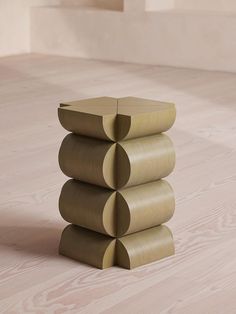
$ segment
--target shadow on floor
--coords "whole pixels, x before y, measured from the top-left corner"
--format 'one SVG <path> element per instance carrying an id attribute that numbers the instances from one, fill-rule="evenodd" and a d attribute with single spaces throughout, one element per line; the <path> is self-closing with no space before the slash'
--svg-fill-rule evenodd
<path id="1" fill-rule="evenodd" d="M 4 254 L 4 251 L 10 250 L 20 254 L 28 254 L 44 256 L 58 256 L 58 249 L 61 233 L 64 227 L 60 226 L 45 227 L 33 226 L 16 226 L 1 226 L 0 231 L 0 241 L 1 253 Z"/>

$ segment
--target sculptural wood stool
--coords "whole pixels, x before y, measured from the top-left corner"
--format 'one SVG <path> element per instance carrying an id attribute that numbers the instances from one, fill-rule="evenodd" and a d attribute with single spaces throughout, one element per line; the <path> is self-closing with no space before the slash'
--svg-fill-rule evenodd
<path id="1" fill-rule="evenodd" d="M 130 269 L 174 254 L 174 244 L 172 234 L 168 227 L 162 225 L 172 217 L 175 207 L 174 193 L 169 183 L 163 179 L 173 171 L 175 163 L 175 154 L 173 145 L 169 137 L 162 133 L 171 128 L 175 120 L 176 112 L 174 104 L 160 102 L 131 97 L 117 99 L 109 97 L 97 98 L 77 101 L 61 104 L 58 110 L 59 119 L 62 126 L 70 132 L 63 140 L 59 153 L 59 164 L 63 173 L 72 179 L 66 182 L 62 189 L 59 201 L 59 209 L 63 218 L 70 223 L 62 233 L 59 250 L 60 254 L 94 266 L 102 269 L 116 265 Z"/>

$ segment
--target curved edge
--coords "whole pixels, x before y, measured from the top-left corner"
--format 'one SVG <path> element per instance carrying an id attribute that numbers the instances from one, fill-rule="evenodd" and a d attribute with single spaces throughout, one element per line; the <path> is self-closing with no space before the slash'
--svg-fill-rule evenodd
<path id="1" fill-rule="evenodd" d="M 124 148 L 123 148 L 121 143 L 117 143 L 117 158 L 116 163 L 117 161 L 116 171 L 118 175 L 117 176 L 116 181 L 116 185 L 118 189 L 125 187 L 128 183 L 131 175 L 131 163 L 128 155 Z"/>
<path id="2" fill-rule="evenodd" d="M 102 269 L 108 268 L 113 266 L 115 265 L 116 255 L 116 239 L 115 239 L 110 242 L 105 250 L 102 261 Z"/>
<path id="3" fill-rule="evenodd" d="M 117 239 L 116 248 L 116 255 L 117 253 L 116 261 L 117 265 L 124 268 L 129 269 L 131 269 L 131 262 L 130 257 L 128 253 L 128 251 L 122 241 L 122 239 Z"/>
<path id="4" fill-rule="evenodd" d="M 113 192 L 108 198 L 104 206 L 102 216 L 102 222 L 104 230 L 106 234 L 111 236 L 114 237 L 116 236 L 116 192 Z"/>
<path id="5" fill-rule="evenodd" d="M 66 181 L 62 187 L 61 190 L 58 202 L 58 207 L 61 217 L 66 221 L 70 223 L 72 223 L 72 221 L 68 220 L 68 219 L 64 213 L 63 209 L 64 209 L 63 203 L 62 200 L 64 198 L 63 194 L 65 193 L 65 189 L 67 189 L 67 186 L 71 184 L 73 180 L 74 179 L 69 179 L 71 180 Z"/>
<path id="6" fill-rule="evenodd" d="M 163 127 L 161 131 L 157 133 L 160 133 L 166 132 L 171 129 L 174 124 L 176 121 L 176 117 L 177 113 L 175 104 L 173 103 L 168 103 L 173 106 L 171 107 L 173 108 L 167 109 L 167 114 L 172 118 L 170 118 L 166 120 L 170 122 L 164 127 Z M 156 133 L 152 133 L 155 134 L 156 134 Z"/>
<path id="7" fill-rule="evenodd" d="M 168 257 L 174 254 L 174 245 L 173 236 L 169 228 L 164 225 L 160 225 L 155 227 L 131 234 L 119 239 L 119 240 L 124 245 L 119 247 L 118 256 L 118 262 L 120 266 L 131 269 Z"/>
<path id="8" fill-rule="evenodd" d="M 116 241 L 115 239 L 93 231 L 88 230 L 88 229 L 76 226 L 70 224 L 70 225 L 65 228 L 62 233 L 61 238 L 59 249 L 60 254 L 83 263 L 93 266 L 100 269 L 106 268 L 115 265 L 115 245 Z"/>
<path id="9" fill-rule="evenodd" d="M 162 226 L 168 235 L 170 236 L 172 240 L 171 245 L 172 243 L 172 248 L 171 248 L 172 250 L 171 255 L 174 255 L 175 253 L 175 247 L 174 238 L 173 234 L 171 230 L 168 226 L 164 225 L 162 225 Z"/>
<path id="10" fill-rule="evenodd" d="M 119 141 L 124 139 L 129 136 L 128 135 L 130 131 L 131 127 L 131 116 L 124 115 L 120 114 L 117 114 L 117 140 Z"/>
<path id="11" fill-rule="evenodd" d="M 102 165 L 102 169 L 103 179 L 107 187 L 114 189 L 116 188 L 116 145 L 114 142 L 109 148 L 105 154 Z"/>
<path id="12" fill-rule="evenodd" d="M 64 123 L 64 116 L 63 114 L 64 112 L 63 109 L 64 111 L 63 107 L 59 107 L 57 110 L 58 115 L 58 119 L 62 127 L 66 130 L 70 132 L 71 131 L 68 127 L 67 129 L 66 123 Z"/>
<path id="13" fill-rule="evenodd" d="M 176 162 L 176 155 L 175 148 L 174 144 L 172 140 L 168 135 L 164 134 L 162 135 L 166 135 L 165 136 L 168 140 L 172 149 L 173 157 L 173 170 L 175 168 Z"/>
<path id="14" fill-rule="evenodd" d="M 173 217 L 175 210 L 176 205 L 175 194 L 174 190 L 170 183 L 166 180 L 161 179 L 161 183 L 162 181 L 167 187 L 168 185 L 169 191 L 170 194 L 171 192 L 173 204 L 172 208 L 172 212 L 171 210 L 169 217 L 166 221 L 162 222 L 164 223 L 168 221 Z"/>
<path id="15" fill-rule="evenodd" d="M 59 212 L 64 220 L 77 226 L 106 235 L 115 236 L 115 195 L 116 193 L 110 190 L 70 179 L 62 187 L 59 199 Z M 98 193 L 101 193 L 100 198 Z"/>
<path id="16" fill-rule="evenodd" d="M 161 184 L 162 194 L 168 197 L 168 202 L 169 204 L 168 209 L 165 210 L 166 215 L 163 218 L 158 224 L 158 225 L 162 225 L 162 224 L 167 222 L 173 217 L 175 210 L 176 203 L 175 198 L 175 194 L 173 189 L 169 182 L 163 179 L 161 179 L 157 181 L 159 181 L 159 184 Z"/>
<path id="17" fill-rule="evenodd" d="M 176 165 L 176 155 L 175 148 L 173 142 L 169 136 L 165 134 L 161 134 L 162 138 L 164 138 L 164 139 L 166 143 L 167 150 L 169 150 L 168 159 L 169 165 L 170 165 L 168 170 L 162 178 L 164 178 L 166 177 L 172 173 Z"/>
<path id="18" fill-rule="evenodd" d="M 117 194 L 117 212 L 118 214 L 116 219 L 117 219 L 116 233 L 117 237 L 119 237 L 123 236 L 128 232 L 131 222 L 131 215 L 130 210 L 128 204 L 122 194 L 123 193 L 118 191 Z"/>
<path id="19" fill-rule="evenodd" d="M 62 249 L 62 244 L 64 243 L 62 243 L 64 239 L 64 235 L 67 231 L 67 230 L 72 228 L 72 227 L 71 223 L 70 225 L 67 225 L 63 230 L 61 234 L 60 240 L 58 248 L 58 254 L 63 255 L 64 255 L 64 251 Z"/>
<path id="20" fill-rule="evenodd" d="M 58 154 L 58 163 L 60 168 L 64 175 L 68 176 L 68 175 L 65 170 L 63 164 L 63 162 L 62 162 L 64 158 L 62 157 L 63 153 L 64 149 L 65 151 L 64 146 L 66 145 L 66 141 L 67 142 L 69 137 L 71 137 L 72 133 L 70 133 L 66 135 L 63 140 L 60 146 Z"/>
<path id="21" fill-rule="evenodd" d="M 107 116 L 103 116 L 102 119 L 102 127 L 104 134 L 104 139 L 106 139 L 115 142 L 116 140 L 116 115 L 111 115 Z"/>
<path id="22" fill-rule="evenodd" d="M 176 120 L 176 108 L 174 103 L 168 103 L 168 106 L 159 111 L 157 105 L 157 110 L 152 112 L 146 111 L 136 112 L 132 114 L 128 115 L 123 114 L 119 112 L 118 136 L 118 140 L 124 140 L 137 138 L 157 134 L 162 133 L 168 131 L 174 124 Z M 143 101 L 140 98 L 139 101 Z M 143 100 L 144 104 L 146 100 Z"/>
<path id="23" fill-rule="evenodd" d="M 174 239 L 173 234 L 170 228 L 166 225 L 162 225 L 163 229 L 167 231 L 172 238 L 173 239 Z"/>
<path id="24" fill-rule="evenodd" d="M 173 116 L 173 120 L 172 118 L 171 122 L 166 129 L 161 132 L 165 132 L 172 128 L 172 127 L 174 124 L 176 120 L 177 114 L 176 107 L 174 103 L 172 103 L 173 107 L 171 112 Z"/>
<path id="25" fill-rule="evenodd" d="M 171 184 L 165 179 L 160 179 L 160 183 L 161 182 L 168 186 L 169 189 L 173 195 L 174 197 L 175 195 L 175 193 L 173 188 Z"/>
<path id="26" fill-rule="evenodd" d="M 79 135 L 88 136 L 95 138 L 104 140 L 115 141 L 115 128 L 116 114 L 109 114 L 105 116 L 88 112 L 78 111 L 76 107 L 72 105 L 58 108 L 58 118 L 61 125 L 66 131 L 72 132 Z M 93 126 L 91 129 L 91 124 Z"/>

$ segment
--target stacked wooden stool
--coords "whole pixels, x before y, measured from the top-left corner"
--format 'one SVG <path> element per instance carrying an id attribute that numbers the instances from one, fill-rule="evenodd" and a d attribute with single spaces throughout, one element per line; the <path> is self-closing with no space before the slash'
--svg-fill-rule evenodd
<path id="1" fill-rule="evenodd" d="M 77 101 L 61 104 L 58 110 L 59 118 L 62 126 L 71 133 L 64 138 L 59 153 L 59 164 L 64 174 L 72 178 L 66 182 L 62 189 L 59 201 L 59 207 L 62 217 L 71 224 L 64 229 L 61 237 L 59 253 L 66 256 L 102 269 L 116 265 L 130 269 L 174 254 L 174 247 L 173 238 L 170 230 L 162 224 L 168 221 L 173 215 L 175 206 L 174 193 L 169 183 L 161 179 L 167 176 L 173 171 L 175 163 L 175 154 L 173 145 L 169 137 L 162 133 L 170 129 L 175 120 L 176 113 L 174 104 L 160 102 L 131 97 L 117 99 L 109 97 L 97 98 Z"/>

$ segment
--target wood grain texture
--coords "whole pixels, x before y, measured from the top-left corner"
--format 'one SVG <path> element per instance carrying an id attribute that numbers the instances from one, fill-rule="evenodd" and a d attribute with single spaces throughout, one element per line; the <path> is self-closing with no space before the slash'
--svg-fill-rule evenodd
<path id="1" fill-rule="evenodd" d="M 61 169 L 64 174 L 72 178 L 80 180 L 89 183 L 108 188 L 116 188 L 116 175 L 115 171 L 116 157 L 116 144 L 109 142 L 72 134 L 68 134 L 64 139 L 61 145 L 59 153 L 59 164 Z"/>
<path id="2" fill-rule="evenodd" d="M 162 225 L 156 227 L 147 229 L 143 231 L 137 232 L 117 239 L 117 253 L 116 251 L 117 263 L 118 265 L 128 269 L 132 269 L 167 257 L 173 255 L 175 250 L 173 237 L 171 232 L 166 226 Z"/>
<path id="3" fill-rule="evenodd" d="M 175 207 L 175 200 L 173 190 L 168 182 L 164 180 L 160 180 L 153 182 L 117 191 L 113 191 L 93 185 L 84 183 L 76 180 L 69 180 L 63 185 L 59 200 L 59 209 L 63 219 L 70 223 L 107 235 L 115 237 L 120 237 L 135 232 L 159 225 L 168 221 L 173 215 Z"/>
<path id="4" fill-rule="evenodd" d="M 116 189 L 142 184 L 160 179 L 166 177 L 173 171 L 175 164 L 175 152 L 173 144 L 169 137 L 164 134 L 158 134 L 116 143 L 91 138 L 74 134 L 69 134 L 64 138 L 59 151 L 59 164 L 61 169 L 64 174 L 72 178 L 88 183 L 93 184 L 107 188 Z"/>
<path id="5" fill-rule="evenodd" d="M 64 185 L 61 192 L 59 200 L 59 209 L 63 219 L 68 222 L 101 233 L 112 236 L 116 236 L 116 218 L 117 214 L 116 201 L 116 192 L 93 185 L 84 183 L 76 180 L 69 180 Z"/>
<path id="6" fill-rule="evenodd" d="M 59 249 L 59 253 L 67 257 L 72 258 L 80 262 L 102 269 L 104 269 L 115 265 L 115 249 L 116 239 L 76 226 L 72 225 L 68 225 L 64 230 L 61 237 Z"/>
<path id="7" fill-rule="evenodd" d="M 0 312 L 13 314 L 24 313 L 54 313 L 157 314 L 190 314 L 222 313 L 235 314 L 236 274 L 236 214 L 236 162 L 236 74 L 201 71 L 174 68 L 126 64 L 37 55 L 23 55 L 0 59 L 0 178 L 1 195 L 0 202 Z M 174 217 L 168 224 L 174 236 L 176 252 L 175 256 L 129 271 L 115 267 L 101 271 L 58 255 L 58 246 L 62 230 L 66 225 L 58 211 L 58 201 L 60 190 L 66 179 L 58 167 L 57 154 L 62 139 L 66 134 L 56 117 L 58 104 L 66 99 L 82 99 L 104 95 L 122 97 L 129 95 L 176 103 L 178 114 L 175 124 L 169 133 L 175 145 L 177 160 L 175 171 L 168 178 L 176 194 L 176 209 Z"/>
<path id="8" fill-rule="evenodd" d="M 102 97 L 100 98 L 88 99 L 80 101 L 76 101 L 69 103 L 62 103 L 58 111 L 58 115 L 60 122 L 65 129 L 76 134 L 88 136 L 101 139 L 115 141 L 116 137 L 116 127 L 117 105 L 117 101 L 115 98 L 107 97 Z"/>
<path id="9" fill-rule="evenodd" d="M 117 132 L 117 136 L 118 140 L 124 140 L 142 137 L 154 134 L 165 132 L 170 129 L 173 125 L 175 121 L 176 117 L 176 111 L 174 103 L 169 103 L 146 99 L 134 97 L 125 97 L 118 99 Z"/>
<path id="10" fill-rule="evenodd" d="M 117 211 L 116 218 L 117 216 L 116 234 L 120 237 L 124 235 L 140 231 L 152 227 L 157 226 L 170 220 L 174 213 L 175 205 L 175 198 L 173 190 L 169 183 L 164 180 L 160 180 L 120 190 L 117 193 Z"/>
<path id="11" fill-rule="evenodd" d="M 163 178 L 169 175 L 173 171 L 175 164 L 175 152 L 173 144 L 169 137 L 164 134 L 158 134 L 140 138 L 124 141 L 118 143 L 116 153 L 117 157 L 116 161 L 117 167 L 117 176 L 116 178 L 117 188 L 121 188 L 138 185 Z"/>
<path id="12" fill-rule="evenodd" d="M 164 132 L 171 128 L 175 121 L 176 115 L 175 105 L 171 103 L 162 102 L 154 100 L 145 99 L 134 97 L 115 98 L 109 97 L 100 97 L 61 103 L 58 109 L 58 115 L 60 122 L 65 129 L 76 134 L 81 135 L 89 136 L 100 139 L 114 141 L 118 141 L 147 136 Z"/>
<path id="13" fill-rule="evenodd" d="M 85 263 L 92 266 L 102 269 L 108 268 L 116 265 L 128 269 L 132 269 L 170 256 L 174 254 L 174 242 L 172 234 L 168 227 L 161 225 L 121 237 L 115 238 L 105 235 L 74 225 L 69 225 L 63 230 L 59 247 L 59 253 L 69 258 L 71 258 L 81 263 Z"/>

